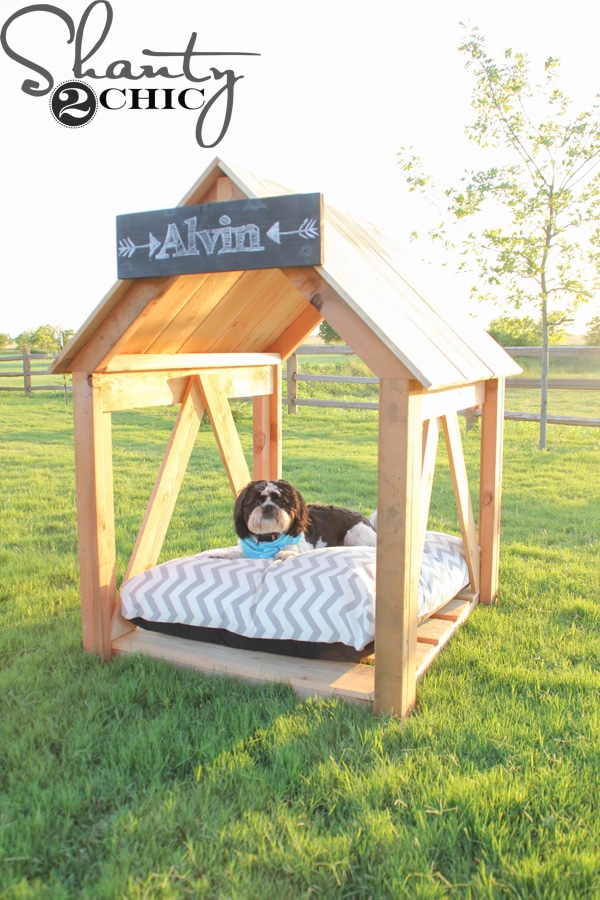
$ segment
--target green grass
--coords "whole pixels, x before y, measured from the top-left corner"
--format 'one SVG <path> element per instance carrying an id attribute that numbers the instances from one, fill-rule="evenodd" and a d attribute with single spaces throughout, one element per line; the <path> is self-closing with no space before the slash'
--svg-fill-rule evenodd
<path id="1" fill-rule="evenodd" d="M 71 409 L 59 394 L 0 395 L 0 898 L 278 898 L 583 898 L 600 897 L 600 551 L 599 429 L 549 426 L 549 452 L 538 452 L 535 424 L 506 422 L 500 603 L 475 612 L 419 685 L 417 708 L 404 724 L 341 702 L 300 700 L 282 685 L 259 687 L 184 671 L 144 658 L 119 659 L 107 665 L 81 651 Z M 302 409 L 298 416 L 284 416 L 284 475 L 297 483 L 310 500 L 345 503 L 370 513 L 375 506 L 377 415 L 369 412 Z M 120 414 L 114 417 L 118 563 L 121 578 L 175 415 L 174 409 Z M 232 541 L 230 494 L 211 432 L 203 424 L 162 558 Z M 448 468 L 441 451 L 429 526 L 458 532 Z M 478 426 L 463 435 L 469 471 L 478 465 Z M 245 450 L 251 452 L 250 422 L 246 405 L 238 404 L 236 414 Z"/>

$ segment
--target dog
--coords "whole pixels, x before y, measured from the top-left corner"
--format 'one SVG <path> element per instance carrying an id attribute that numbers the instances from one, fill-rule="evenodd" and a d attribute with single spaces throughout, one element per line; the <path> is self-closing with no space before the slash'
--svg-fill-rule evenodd
<path id="1" fill-rule="evenodd" d="M 368 518 L 344 507 L 307 503 L 297 489 L 285 480 L 259 480 L 250 482 L 237 496 L 234 506 L 234 526 L 239 539 L 238 546 L 209 552 L 211 556 L 231 558 L 241 557 L 285 559 L 316 548 L 342 546 L 376 546 L 376 532 Z"/>

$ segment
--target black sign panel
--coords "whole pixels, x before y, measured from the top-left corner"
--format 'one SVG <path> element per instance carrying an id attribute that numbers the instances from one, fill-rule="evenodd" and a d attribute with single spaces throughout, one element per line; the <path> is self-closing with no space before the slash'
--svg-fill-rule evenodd
<path id="1" fill-rule="evenodd" d="M 322 194 L 314 193 L 204 204 L 117 216 L 117 242 L 118 278 L 124 279 L 204 272 L 321 265 L 323 261 L 322 214 Z"/>

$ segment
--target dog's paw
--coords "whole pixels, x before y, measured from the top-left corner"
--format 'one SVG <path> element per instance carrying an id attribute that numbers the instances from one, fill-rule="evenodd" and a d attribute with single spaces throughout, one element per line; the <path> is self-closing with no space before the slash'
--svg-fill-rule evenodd
<path id="1" fill-rule="evenodd" d="M 238 546 L 232 546 L 234 547 L 222 548 L 217 548 L 206 551 L 205 555 L 210 558 L 231 559 L 235 559 L 240 558 L 244 555 Z"/>
<path id="2" fill-rule="evenodd" d="M 297 556 L 299 552 L 297 547 L 293 547 L 287 548 L 280 551 L 275 555 L 274 559 L 279 560 L 284 560 L 293 558 Z"/>

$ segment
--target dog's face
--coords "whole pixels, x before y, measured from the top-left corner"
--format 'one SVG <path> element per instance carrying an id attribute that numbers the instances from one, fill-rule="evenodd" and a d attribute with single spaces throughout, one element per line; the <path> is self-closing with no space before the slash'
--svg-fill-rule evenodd
<path id="1" fill-rule="evenodd" d="M 290 484 L 284 480 L 268 481 L 251 481 L 239 494 L 234 505 L 234 522 L 237 535 L 241 538 L 247 538 L 251 535 L 279 534 L 286 533 L 293 537 L 305 531 L 308 525 L 308 512 L 306 504 L 300 493 Z"/>

